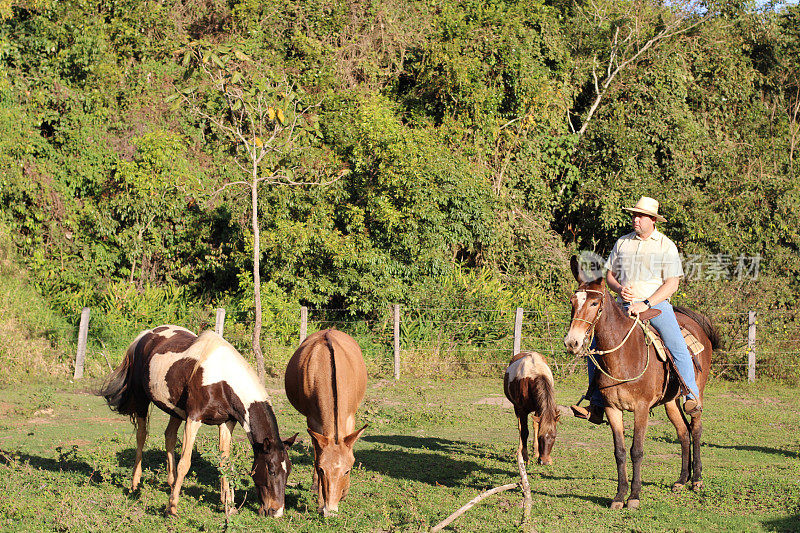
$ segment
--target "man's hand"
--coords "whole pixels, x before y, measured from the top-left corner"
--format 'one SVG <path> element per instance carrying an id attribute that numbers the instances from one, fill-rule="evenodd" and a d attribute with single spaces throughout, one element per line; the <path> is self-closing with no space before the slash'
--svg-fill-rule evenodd
<path id="1" fill-rule="evenodd" d="M 625 302 L 632 302 L 634 298 L 634 293 L 631 287 L 629 286 L 622 286 L 621 290 L 620 295 Z"/>
<path id="2" fill-rule="evenodd" d="M 628 309 L 629 316 L 638 316 L 639 313 L 646 311 L 648 307 L 645 303 L 641 302 L 635 302 L 630 305 Z"/>

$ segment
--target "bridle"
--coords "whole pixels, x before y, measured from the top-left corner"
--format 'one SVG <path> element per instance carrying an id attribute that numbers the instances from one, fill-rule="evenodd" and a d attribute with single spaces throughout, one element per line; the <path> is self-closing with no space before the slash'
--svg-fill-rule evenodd
<path id="1" fill-rule="evenodd" d="M 596 315 L 592 321 L 573 317 L 571 321 L 580 321 L 589 324 L 589 328 L 587 330 L 583 340 L 583 344 L 584 352 L 588 352 L 589 350 L 588 346 L 590 346 L 594 336 L 595 326 L 602 314 L 605 300 L 605 290 L 601 291 L 590 289 L 583 289 L 584 292 L 589 292 L 599 294 L 601 295 L 601 299 L 600 306 Z"/>
<path id="2" fill-rule="evenodd" d="M 627 342 L 637 325 L 645 327 L 637 315 L 634 318 L 630 329 L 622 341 L 614 348 L 607 350 L 596 350 L 589 347 L 594 339 L 595 331 L 595 326 L 602 314 L 605 301 L 606 292 L 605 287 L 602 291 L 593 289 L 582 289 L 586 292 L 596 293 L 601 295 L 600 307 L 596 315 L 592 321 L 579 318 L 572 318 L 572 322 L 577 321 L 588 323 L 589 327 L 584 337 L 583 344 L 583 351 L 577 355 L 588 357 L 601 372 L 609 378 L 617 382 L 626 382 L 638 380 L 648 370 L 650 359 L 650 351 L 648 348 L 648 335 L 644 335 L 647 358 L 646 365 L 642 371 L 638 376 L 631 378 L 617 378 L 607 373 L 599 363 L 595 356 L 602 356 L 617 351 Z"/>

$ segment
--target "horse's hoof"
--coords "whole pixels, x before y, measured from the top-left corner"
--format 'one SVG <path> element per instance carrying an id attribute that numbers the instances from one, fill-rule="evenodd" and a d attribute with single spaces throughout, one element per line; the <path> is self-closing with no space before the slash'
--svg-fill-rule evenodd
<path id="1" fill-rule="evenodd" d="M 621 501 L 612 501 L 610 507 L 613 510 L 623 509 L 623 502 Z"/>
<path id="2" fill-rule="evenodd" d="M 626 506 L 629 509 L 637 509 L 639 508 L 640 500 L 638 499 L 628 499 Z"/>
<path id="3" fill-rule="evenodd" d="M 681 492 L 685 489 L 685 484 L 677 482 L 673 484 L 672 488 L 672 492 L 677 493 Z"/>
<path id="4" fill-rule="evenodd" d="M 699 480 L 692 483 L 692 490 L 700 490 L 703 488 L 703 484 L 702 480 Z"/>

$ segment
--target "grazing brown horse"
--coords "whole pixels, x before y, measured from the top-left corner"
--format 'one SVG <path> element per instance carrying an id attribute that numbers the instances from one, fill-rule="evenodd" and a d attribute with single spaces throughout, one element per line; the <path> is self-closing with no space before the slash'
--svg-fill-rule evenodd
<path id="1" fill-rule="evenodd" d="M 641 468 L 644 440 L 651 407 L 664 404 L 669 419 L 675 427 L 681 446 L 682 465 L 680 475 L 672 490 L 680 490 L 691 477 L 693 489 L 702 487 L 702 465 L 700 455 L 702 431 L 701 412 L 692 417 L 690 423 L 684 416 L 679 405 L 680 385 L 676 373 L 656 357 L 655 348 L 646 341 L 642 329 L 611 296 L 604 278 L 587 279 L 580 269 L 577 258 L 573 256 L 571 261 L 572 273 L 580 285 L 571 298 L 572 318 L 564 343 L 572 354 L 579 354 L 588 348 L 594 336 L 598 367 L 595 381 L 605 401 L 605 413 L 612 428 L 618 477 L 618 489 L 610 507 L 614 509 L 621 508 L 628 489 L 623 421 L 623 411 L 634 411 L 634 429 L 633 442 L 630 452 L 633 468 L 633 473 L 629 496 L 626 504 L 628 508 L 638 508 L 641 489 Z M 698 313 L 676 307 L 676 316 L 680 325 L 690 331 L 704 346 L 698 357 L 700 367 L 696 369 L 696 379 L 701 398 L 709 375 L 712 350 L 720 347 L 720 337 L 708 318 Z"/>
<path id="2" fill-rule="evenodd" d="M 367 374 L 360 347 L 352 337 L 340 331 L 329 329 L 314 333 L 302 342 L 288 363 L 285 376 L 285 390 L 290 403 L 307 418 L 308 431 L 313 441 L 315 455 L 314 459 L 313 490 L 317 491 L 319 512 L 326 516 L 337 513 L 339 501 L 347 495 L 350 482 L 350 471 L 354 463 L 353 445 L 367 426 L 355 430 L 355 414 L 365 394 Z"/>
<path id="3" fill-rule="evenodd" d="M 224 462 L 229 455 L 231 434 L 237 422 L 243 426 L 254 451 L 252 475 L 261 503 L 258 514 L 279 517 L 283 515 L 286 480 L 292 466 L 287 451 L 297 435 L 283 442 L 279 436 L 277 422 L 266 391 L 252 368 L 232 346 L 213 331 L 206 331 L 199 337 L 187 329 L 169 324 L 141 332 L 129 347 L 122 361 L 109 377 L 99 394 L 104 396 L 111 409 L 130 417 L 137 430 L 137 446 L 131 489 L 136 490 L 140 481 L 142 452 L 147 434 L 147 415 L 151 402 L 171 416 L 165 432 L 168 482 L 171 489 L 167 513 L 176 515 L 181 486 L 190 465 L 196 434 L 201 424 L 219 425 L 219 448 Z M 182 454 L 176 470 L 173 453 L 181 420 L 185 422 Z M 224 504 L 233 504 L 233 494 L 223 473 L 221 477 L 221 497 Z"/>
<path id="4" fill-rule="evenodd" d="M 534 454 L 539 464 L 548 465 L 552 464 L 551 452 L 557 433 L 557 423 L 560 417 L 555 399 L 552 373 L 543 356 L 536 352 L 520 352 L 513 357 L 504 375 L 504 391 L 506 396 L 513 405 L 518 422 L 519 436 L 520 441 L 518 449 L 526 463 L 528 462 L 527 440 L 529 435 L 528 426 L 528 415 L 533 413 L 533 432 Z"/>

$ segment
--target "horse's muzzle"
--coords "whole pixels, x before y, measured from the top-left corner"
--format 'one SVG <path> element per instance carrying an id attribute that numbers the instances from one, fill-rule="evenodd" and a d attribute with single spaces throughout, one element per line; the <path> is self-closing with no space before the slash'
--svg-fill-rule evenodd
<path id="1" fill-rule="evenodd" d="M 580 352 L 583 343 L 581 341 L 584 339 L 577 339 L 573 336 L 568 333 L 564 339 L 564 344 L 567 350 L 574 355 L 576 355 Z"/>
<path id="2" fill-rule="evenodd" d="M 259 509 L 258 514 L 263 517 L 264 516 L 268 516 L 276 518 L 282 517 L 284 513 L 284 507 L 280 507 L 279 509 L 266 508 L 262 505 Z"/>

